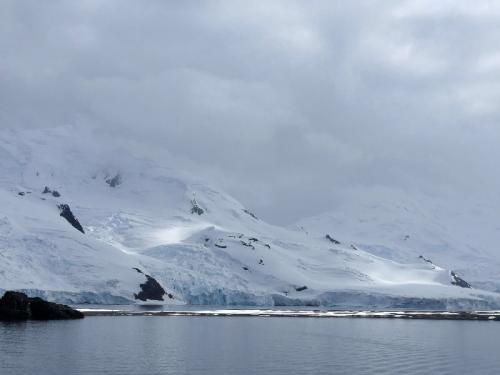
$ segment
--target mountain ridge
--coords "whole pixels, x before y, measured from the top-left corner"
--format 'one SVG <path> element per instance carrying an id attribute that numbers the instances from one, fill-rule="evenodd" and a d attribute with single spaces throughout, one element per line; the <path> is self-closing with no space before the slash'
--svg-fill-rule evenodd
<path id="1" fill-rule="evenodd" d="M 486 291 L 460 288 L 451 284 L 450 270 L 438 269 L 425 262 L 406 264 L 344 244 L 335 244 L 325 238 L 326 233 L 316 236 L 266 223 L 232 197 L 173 167 L 172 160 L 154 161 L 123 148 L 118 140 L 100 139 L 91 133 L 65 127 L 47 130 L 11 131 L 0 134 L 0 167 L 3 172 L 0 181 L 0 288 L 26 291 L 31 296 L 39 296 L 66 303 L 133 303 L 150 276 L 165 292 L 164 303 L 235 305 L 290 305 L 294 304 L 340 306 L 463 308 L 500 306 L 500 295 Z M 61 207 L 67 207 L 83 228 L 81 232 L 61 216 Z"/>

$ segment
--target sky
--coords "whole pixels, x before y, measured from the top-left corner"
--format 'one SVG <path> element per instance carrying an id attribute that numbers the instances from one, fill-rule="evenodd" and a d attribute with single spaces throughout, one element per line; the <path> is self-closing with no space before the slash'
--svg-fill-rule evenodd
<path id="1" fill-rule="evenodd" d="M 499 191 L 500 131 L 500 3 L 496 1 L 427 0 L 303 1 L 286 0 L 230 1 L 24 0 L 0 0 L 0 128 L 40 128 L 67 125 L 97 128 L 106 136 L 134 138 L 152 149 L 163 148 L 182 159 L 181 168 L 194 168 L 199 175 L 225 190 L 270 222 L 285 224 L 335 208 L 344 191 L 385 187 L 416 194 L 481 196 Z"/>

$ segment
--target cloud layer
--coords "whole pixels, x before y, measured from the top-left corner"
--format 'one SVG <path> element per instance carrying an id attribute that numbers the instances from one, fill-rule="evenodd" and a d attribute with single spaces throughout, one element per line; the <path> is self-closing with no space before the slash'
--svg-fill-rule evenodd
<path id="1" fill-rule="evenodd" d="M 262 2 L 232 1 L 181 2 L 105 0 L 51 1 L 2 1 L 0 7 L 0 127 L 47 127 L 68 124 L 98 127 L 109 134 L 119 133 L 167 149 L 194 164 L 205 175 L 271 221 L 285 223 L 335 207 L 341 191 L 355 187 L 388 187 L 440 195 L 452 191 L 472 195 L 496 192 L 500 186 L 496 165 L 500 157 L 500 105 L 500 4 L 495 1 L 405 1 L 377 0 L 353 2 L 271 0 Z"/>

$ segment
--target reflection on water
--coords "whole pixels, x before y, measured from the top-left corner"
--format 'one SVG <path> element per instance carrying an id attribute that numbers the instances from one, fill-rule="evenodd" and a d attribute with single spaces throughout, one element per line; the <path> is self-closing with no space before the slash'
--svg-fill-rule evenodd
<path id="1" fill-rule="evenodd" d="M 409 320 L 283 318 L 211 317 L 139 317 L 89 317 L 79 321 L 0 323 L 0 374 L 266 374 L 436 374 L 497 374 L 500 367 L 498 344 L 500 340 L 500 322 Z"/>

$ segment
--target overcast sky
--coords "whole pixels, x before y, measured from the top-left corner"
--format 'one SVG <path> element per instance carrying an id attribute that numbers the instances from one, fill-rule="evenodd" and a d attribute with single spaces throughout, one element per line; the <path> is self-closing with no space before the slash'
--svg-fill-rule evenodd
<path id="1" fill-rule="evenodd" d="M 500 147 L 500 1 L 441 0 L 415 1 L 368 0 L 364 1 L 274 1 L 149 1 L 102 0 L 48 1 L 0 0 L 0 127 L 48 127 L 69 124 L 94 127 L 142 139 L 191 161 L 204 175 L 271 222 L 286 223 L 336 207 L 339 191 L 356 187 L 388 186 L 411 192 L 442 194 L 454 191 L 474 196 L 499 190 Z"/>

